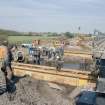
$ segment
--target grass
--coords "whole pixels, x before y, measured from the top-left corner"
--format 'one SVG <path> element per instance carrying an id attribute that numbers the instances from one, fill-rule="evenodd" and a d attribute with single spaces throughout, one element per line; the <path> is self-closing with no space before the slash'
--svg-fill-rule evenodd
<path id="1" fill-rule="evenodd" d="M 10 43 L 19 43 L 17 42 L 24 43 L 29 43 L 33 41 L 33 40 L 40 39 L 46 39 L 44 40 L 50 39 L 55 37 L 51 37 L 41 36 L 9 36 L 8 39 Z"/>

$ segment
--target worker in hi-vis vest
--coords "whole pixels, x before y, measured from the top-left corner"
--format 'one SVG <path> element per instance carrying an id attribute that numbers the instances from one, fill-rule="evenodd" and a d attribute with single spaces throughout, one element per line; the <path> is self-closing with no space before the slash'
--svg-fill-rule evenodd
<path id="1" fill-rule="evenodd" d="M 4 74 L 6 83 L 6 90 L 9 91 L 13 88 L 12 87 L 13 81 L 12 80 L 13 74 L 11 66 L 11 63 L 13 59 L 12 53 L 15 49 L 15 47 L 13 46 L 8 47 L 8 42 L 6 41 L 4 41 L 1 46 L 4 50 L 3 49 L 4 53 L 1 55 L 3 55 L 2 59 L 3 57 L 2 62 L 2 64 L 1 69 Z"/>

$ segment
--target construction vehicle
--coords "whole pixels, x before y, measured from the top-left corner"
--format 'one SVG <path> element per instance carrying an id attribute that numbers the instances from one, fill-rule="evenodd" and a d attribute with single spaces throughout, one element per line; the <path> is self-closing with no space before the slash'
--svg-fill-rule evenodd
<path id="1" fill-rule="evenodd" d="M 76 100 L 76 105 L 105 105 L 105 52 L 104 51 L 102 52 L 101 50 L 101 54 L 99 51 L 96 55 L 95 51 L 94 53 L 93 57 L 94 55 L 95 67 L 95 72 L 97 73 L 95 73 L 97 76 L 98 77 L 96 83 L 96 87 L 95 91 L 85 91 L 81 92 L 81 93 L 77 101 Z"/>

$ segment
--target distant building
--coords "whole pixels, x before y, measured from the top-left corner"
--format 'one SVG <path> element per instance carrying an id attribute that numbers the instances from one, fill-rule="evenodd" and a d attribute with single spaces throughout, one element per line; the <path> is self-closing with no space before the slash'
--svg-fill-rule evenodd
<path id="1" fill-rule="evenodd" d="M 36 36 L 42 36 L 42 34 L 41 33 L 33 32 L 29 32 L 29 35 Z"/>
<path id="2" fill-rule="evenodd" d="M 68 45 L 69 45 L 69 40 L 67 38 L 63 37 L 57 37 L 59 38 L 54 38 L 50 40 L 49 39 L 49 43 L 51 43 L 55 46 Z"/>
<path id="3" fill-rule="evenodd" d="M 48 44 L 56 47 L 57 46 L 65 45 L 69 45 L 69 40 L 67 38 L 61 37 L 57 37 L 59 38 L 54 38 L 47 40 L 46 39 L 34 40 L 31 42 L 34 43 L 36 45 L 48 45 Z"/>

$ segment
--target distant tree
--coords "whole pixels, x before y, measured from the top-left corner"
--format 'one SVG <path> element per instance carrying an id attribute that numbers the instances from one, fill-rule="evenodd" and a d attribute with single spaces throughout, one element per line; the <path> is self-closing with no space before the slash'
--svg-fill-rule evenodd
<path id="1" fill-rule="evenodd" d="M 57 36 L 58 35 L 55 31 L 52 36 Z"/>
<path id="2" fill-rule="evenodd" d="M 91 35 L 89 32 L 88 37 L 92 37 L 92 33 Z"/>
<path id="3" fill-rule="evenodd" d="M 32 36 L 32 32 L 29 32 L 28 35 L 31 36 Z"/>
<path id="4" fill-rule="evenodd" d="M 6 30 L 0 29 L 0 35 L 4 35 L 13 36 L 17 36 L 22 35 L 22 33 L 14 31 L 8 30 Z"/>
<path id="5" fill-rule="evenodd" d="M 64 33 L 65 36 L 69 38 L 73 38 L 74 36 L 75 35 L 69 32 L 65 32 L 67 33 Z"/>
<path id="6" fill-rule="evenodd" d="M 50 32 L 51 33 L 46 36 L 50 37 L 54 37 L 59 36 L 59 34 L 55 32 L 52 33 Z"/>

